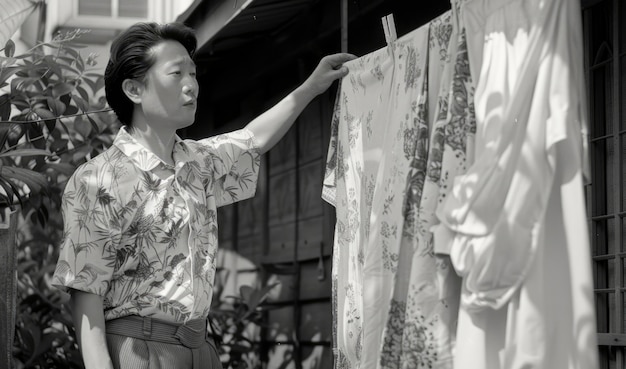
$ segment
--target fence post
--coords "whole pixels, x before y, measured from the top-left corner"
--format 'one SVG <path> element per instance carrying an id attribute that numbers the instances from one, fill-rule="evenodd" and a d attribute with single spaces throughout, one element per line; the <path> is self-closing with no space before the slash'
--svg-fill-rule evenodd
<path id="1" fill-rule="evenodd" d="M 15 237 L 17 212 L 16 210 L 8 207 L 0 208 L 4 215 L 0 222 L 0 368 L 13 368 L 13 360 L 12 351 L 15 328 L 17 289 L 17 254 Z"/>

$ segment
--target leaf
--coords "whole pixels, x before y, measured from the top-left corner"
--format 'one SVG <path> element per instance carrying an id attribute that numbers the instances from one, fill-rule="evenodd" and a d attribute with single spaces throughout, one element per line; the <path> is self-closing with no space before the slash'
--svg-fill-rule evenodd
<path id="1" fill-rule="evenodd" d="M 86 161 L 87 156 L 91 150 L 90 148 L 85 145 L 83 145 L 76 149 L 72 155 L 72 161 L 75 163 L 81 163 L 85 161 Z"/>
<path id="2" fill-rule="evenodd" d="M 49 151 L 47 150 L 37 149 L 18 149 L 14 150 L 7 151 L 0 153 L 0 157 L 9 157 L 30 156 L 49 156 L 53 154 Z"/>
<path id="3" fill-rule="evenodd" d="M 26 99 L 26 96 L 22 94 L 13 94 L 12 97 L 12 103 L 16 108 L 22 110 L 31 108 L 29 103 Z"/>
<path id="4" fill-rule="evenodd" d="M 0 124 L 0 149 L 4 148 L 7 139 L 10 131 L 11 131 L 11 125 L 7 124 Z M 1 166 L 1 161 L 0 164 Z"/>
<path id="5" fill-rule="evenodd" d="M 57 119 L 51 119 L 53 120 L 48 120 L 44 121 L 45 124 L 49 132 L 50 132 L 54 131 L 56 127 Z"/>
<path id="6" fill-rule="evenodd" d="M 87 84 L 94 93 L 96 92 L 96 82 L 91 80 L 92 79 L 87 78 L 83 78 L 82 81 Z"/>
<path id="7" fill-rule="evenodd" d="M 39 78 L 29 77 L 17 77 L 11 80 L 11 89 L 13 93 L 20 92 L 25 90 L 29 87 L 31 86 L 38 81 L 39 81 Z"/>
<path id="8" fill-rule="evenodd" d="M 70 93 L 62 96 L 59 100 L 66 106 L 66 111 L 63 113 L 66 115 L 72 115 L 78 113 L 78 109 L 75 106 L 71 105 L 71 97 Z"/>
<path id="9" fill-rule="evenodd" d="M 6 58 L 7 57 L 13 57 L 15 52 L 15 43 L 10 39 L 9 39 L 6 44 L 4 50 Z"/>
<path id="10" fill-rule="evenodd" d="M 79 109 L 83 112 L 87 112 L 89 109 L 89 104 L 81 97 L 75 94 L 72 94 L 72 98 L 76 104 Z"/>
<path id="11" fill-rule="evenodd" d="M 50 97 L 46 97 L 46 101 L 48 105 L 48 106 L 52 112 L 56 117 L 59 117 L 63 115 L 66 109 L 66 105 L 61 101 Z"/>
<path id="12" fill-rule="evenodd" d="M 63 174 L 67 176 L 71 176 L 74 172 L 76 168 L 72 165 L 68 163 L 64 163 L 60 162 L 61 163 L 50 163 L 46 164 L 44 168 L 48 168 L 56 172 L 62 173 Z"/>
<path id="13" fill-rule="evenodd" d="M 74 42 L 67 42 L 65 45 L 70 47 L 74 49 L 81 49 L 89 47 L 87 45 Z M 66 50 L 70 50 L 68 49 L 66 48 Z"/>
<path id="14" fill-rule="evenodd" d="M 89 116 L 86 117 L 91 125 L 93 131 L 97 133 L 99 133 L 100 129 L 98 125 L 94 119 Z"/>
<path id="15" fill-rule="evenodd" d="M 79 52 L 77 59 L 76 57 L 76 65 L 81 75 L 84 72 L 85 68 L 84 60 L 83 59 Z"/>
<path id="16" fill-rule="evenodd" d="M 49 110 L 42 108 L 35 108 L 34 111 L 38 116 L 40 118 L 45 119 L 43 120 L 55 119 L 56 117 L 54 113 Z"/>
<path id="17" fill-rule="evenodd" d="M 45 144 L 45 139 L 43 135 L 43 129 L 41 124 L 37 123 L 29 123 L 27 131 L 27 143 L 38 149 L 45 149 L 46 145 Z M 34 116 L 31 116 L 30 119 L 34 120 L 38 117 Z M 35 115 L 34 113 L 31 115 Z"/>
<path id="18" fill-rule="evenodd" d="M 61 78 L 63 77 L 62 69 L 61 68 L 61 64 L 57 63 L 52 55 L 47 55 L 42 59 L 42 64 L 48 69 L 47 73 L 51 72 Z"/>
<path id="19" fill-rule="evenodd" d="M 81 116 L 77 116 L 74 122 L 74 127 L 78 133 L 79 133 L 85 138 L 87 138 L 91 132 L 91 125 Z"/>
<path id="20" fill-rule="evenodd" d="M 88 78 L 83 78 L 82 81 L 84 81 L 91 89 L 94 95 L 101 89 L 104 87 L 104 80 L 103 76 L 99 76 L 94 80 L 92 80 Z"/>
<path id="21" fill-rule="evenodd" d="M 55 139 L 50 146 L 50 150 L 58 154 L 59 151 L 67 149 L 67 146 L 69 141 L 68 140 L 59 138 L 60 139 Z"/>
<path id="22" fill-rule="evenodd" d="M 62 82 L 55 84 L 52 88 L 52 95 L 54 98 L 58 98 L 64 95 L 68 94 L 74 90 L 74 86 L 71 84 L 63 82 Z"/>
<path id="23" fill-rule="evenodd" d="M 0 120 L 5 121 L 9 120 L 11 111 L 11 100 L 9 95 L 5 93 L 5 95 L 0 96 Z"/>
<path id="24" fill-rule="evenodd" d="M 15 146 L 24 135 L 26 131 L 22 126 L 21 124 L 11 124 L 9 127 L 6 138 L 10 146 Z M 18 120 L 18 117 L 15 117 L 14 120 Z"/>
<path id="25" fill-rule="evenodd" d="M 38 208 L 37 215 L 39 223 L 40 224 L 44 226 L 49 218 L 49 214 L 47 208 L 44 206 L 42 206 Z"/>
<path id="26" fill-rule="evenodd" d="M 45 189 L 49 185 L 45 176 L 37 172 L 28 169 L 15 167 L 3 166 L 0 171 L 0 176 L 14 180 L 16 180 L 26 185 L 31 191 L 35 192 L 39 192 Z"/>
<path id="27" fill-rule="evenodd" d="M 0 176 L 0 186 L 4 191 L 4 193 L 0 192 L 0 202 L 5 203 L 11 206 L 13 205 L 14 195 L 19 193 L 19 191 L 12 182 Z M 21 199 L 18 198 L 21 204 Z"/>
<path id="28" fill-rule="evenodd" d="M 89 101 L 89 95 L 87 91 L 82 87 L 81 86 L 77 86 L 76 89 L 77 90 L 84 101 L 87 102 Z"/>
<path id="29" fill-rule="evenodd" d="M 38 116 L 38 117 L 43 119 L 49 131 L 50 131 L 54 130 L 56 123 L 56 118 L 57 118 L 54 113 L 47 109 L 41 108 L 35 108 L 34 111 Z"/>

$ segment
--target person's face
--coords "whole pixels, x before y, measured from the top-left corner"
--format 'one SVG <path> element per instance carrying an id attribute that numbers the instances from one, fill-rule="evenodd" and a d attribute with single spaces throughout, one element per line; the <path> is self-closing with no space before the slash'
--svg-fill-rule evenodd
<path id="1" fill-rule="evenodd" d="M 154 65 L 149 69 L 143 82 L 140 106 L 147 120 L 148 124 L 161 125 L 176 129 L 187 127 L 194 122 L 197 104 L 198 84 L 196 78 L 196 67 L 185 48 L 178 41 L 166 40 L 155 45 L 152 50 L 154 55 L 155 61 Z"/>

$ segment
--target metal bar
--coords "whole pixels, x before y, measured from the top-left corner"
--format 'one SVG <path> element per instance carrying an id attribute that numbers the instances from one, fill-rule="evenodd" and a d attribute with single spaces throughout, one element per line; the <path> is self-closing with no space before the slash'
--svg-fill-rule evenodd
<path id="1" fill-rule="evenodd" d="M 605 254 L 607 255 L 602 255 L 594 256 L 591 258 L 595 261 L 602 261 L 614 259 L 617 256 L 614 254 Z"/>
<path id="2" fill-rule="evenodd" d="M 341 52 L 348 53 L 348 0 L 341 0 Z"/>
<path id="3" fill-rule="evenodd" d="M 613 12 L 613 17 L 612 21 L 613 25 L 613 66 L 612 70 L 613 78 L 610 78 L 613 82 L 612 90 L 613 94 L 612 104 L 613 118 L 613 132 L 619 132 L 619 126 L 620 104 L 615 102 L 620 102 L 620 90 L 619 81 L 620 71 L 619 48 L 619 26 L 620 22 L 619 15 L 619 0 L 612 0 Z M 624 333 L 624 295 L 620 289 L 624 284 L 623 278 L 624 262 L 624 258 L 617 257 L 614 273 L 615 289 L 615 317 L 616 317 L 613 328 L 616 333 Z M 615 213 L 615 220 L 619 229 L 616 233 L 616 253 L 620 252 L 622 248 L 620 235 L 621 231 L 620 217 Z M 620 179 L 621 175 L 615 175 L 612 184 L 619 201 L 622 195 Z M 621 167 L 621 160 L 620 155 L 614 155 L 615 159 L 613 165 L 614 173 L 619 174 Z M 617 366 L 622 369 L 624 360 L 623 350 L 618 350 L 616 356 Z M 614 138 L 615 150 L 620 150 L 620 135 L 615 133 Z"/>
<path id="4" fill-rule="evenodd" d="M 593 216 L 592 215 L 591 220 L 596 221 L 598 221 L 612 219 L 616 216 L 614 214 L 610 214 L 608 215 L 603 215 Z"/>
<path id="5" fill-rule="evenodd" d="M 591 141 L 591 142 L 596 143 L 594 142 L 602 141 L 611 138 L 615 137 L 614 136 L 614 134 L 608 134 L 606 135 L 592 138 Z"/>
<path id="6" fill-rule="evenodd" d="M 303 357 L 300 342 L 300 337 L 301 313 L 302 305 L 300 300 L 301 278 L 301 265 L 299 261 L 299 243 L 300 233 L 299 228 L 300 224 L 300 210 L 301 206 L 300 201 L 301 184 L 300 171 L 300 151 L 301 147 L 300 142 L 301 138 L 300 125 L 304 121 L 298 117 L 294 125 L 295 133 L 295 200 L 295 221 L 294 240 L 295 244 L 293 265 L 296 271 L 295 276 L 295 290 L 293 295 L 294 303 L 293 309 L 294 327 L 294 357 L 296 369 L 303 369 L 302 361 Z M 306 76 L 306 69 L 304 61 L 300 58 L 299 63 L 299 72 L 301 79 Z"/>
<path id="7" fill-rule="evenodd" d="M 619 252 L 610 254 L 600 255 L 593 256 L 592 259 L 595 260 L 599 261 L 606 260 L 616 257 L 626 257 L 626 251 L 622 252 Z M 625 287 L 622 288 L 626 288 L 626 285 Z"/>
<path id="8" fill-rule="evenodd" d="M 598 69 L 602 67 L 604 67 L 608 64 L 611 63 L 612 60 L 608 59 L 598 63 L 591 66 L 590 65 L 590 70 L 593 70 L 591 71 Z"/>
<path id="9" fill-rule="evenodd" d="M 594 289 L 595 294 L 600 295 L 602 294 L 613 293 L 615 292 L 615 288 L 598 288 Z"/>

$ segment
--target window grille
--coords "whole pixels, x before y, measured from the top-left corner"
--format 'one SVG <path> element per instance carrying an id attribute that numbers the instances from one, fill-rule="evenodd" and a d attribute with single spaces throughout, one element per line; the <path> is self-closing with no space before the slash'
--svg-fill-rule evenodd
<path id="1" fill-rule="evenodd" d="M 626 329 L 625 318 L 626 298 L 626 282 L 624 277 L 626 270 L 626 246 L 623 241 L 626 236 L 626 114 L 626 26 L 626 5 L 620 0 L 583 0 L 583 26 L 585 38 L 585 60 L 590 116 L 591 181 L 585 189 L 591 238 L 594 285 L 601 368 L 626 368 Z"/>

